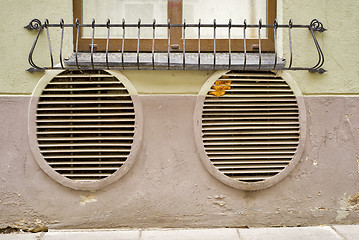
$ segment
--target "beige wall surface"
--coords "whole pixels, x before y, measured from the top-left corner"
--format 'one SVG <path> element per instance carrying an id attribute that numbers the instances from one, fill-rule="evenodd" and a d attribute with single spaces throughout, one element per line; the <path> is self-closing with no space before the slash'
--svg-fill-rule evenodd
<path id="1" fill-rule="evenodd" d="M 358 20 L 359 2 L 354 0 L 326 1 L 322 0 L 314 1 L 306 0 L 302 1 L 284 0 L 278 2 L 278 16 L 280 22 L 286 22 L 292 18 L 295 24 L 309 24 L 312 19 L 316 18 L 320 20 L 329 31 L 316 34 L 325 56 L 325 63 L 324 68 L 329 71 L 324 74 L 315 74 L 304 71 L 291 71 L 290 73 L 297 82 L 304 94 L 359 94 L 359 59 L 358 55 L 359 47 L 357 39 L 359 35 L 359 27 L 355 24 Z M 29 52 L 36 35 L 35 31 L 30 32 L 23 28 L 32 18 L 37 18 L 44 22 L 45 18 L 49 19 L 50 23 L 59 22 L 61 17 L 67 23 L 72 21 L 72 1 L 47 1 L 41 0 L 27 1 L 13 0 L 3 5 L 0 14 L 2 20 L 0 24 L 0 73 L 0 94 L 31 94 L 37 82 L 44 73 L 29 73 L 24 71 L 29 67 L 27 60 Z M 128 76 L 140 93 L 149 93 L 192 94 L 197 92 L 206 79 L 207 72 L 201 72 L 165 71 L 156 75 L 150 76 L 148 71 L 130 72 L 123 72 Z M 293 30 L 293 47 L 295 60 L 294 65 L 309 67 L 314 66 L 317 61 L 317 55 L 310 32 L 306 30 Z M 34 61 L 41 66 L 49 66 L 50 62 L 45 30 L 43 31 L 35 51 Z M 55 63 L 58 64 L 60 32 L 53 29 L 50 33 L 53 44 Z M 70 30 L 65 35 L 64 50 L 64 56 L 70 55 L 72 50 L 72 34 Z M 288 60 L 287 32 L 283 32 L 284 48 L 285 56 Z"/>
<path id="2" fill-rule="evenodd" d="M 141 149 L 132 168 L 125 176 L 111 184 L 96 191 L 79 191 L 68 188 L 50 178 L 38 165 L 30 149 L 27 133 L 27 113 L 29 97 L 3 97 L 4 103 L 0 105 L 0 134 L 0 199 L 0 229 L 9 226 L 28 229 L 42 224 L 52 228 L 176 227 L 223 227 L 266 226 L 298 226 L 340 224 L 359 224 L 359 173 L 357 144 L 359 140 L 359 97 L 350 98 L 333 96 L 313 97 L 304 97 L 308 108 L 307 121 L 308 126 L 305 147 L 301 160 L 291 173 L 281 181 L 269 188 L 257 191 L 244 191 L 230 187 L 214 178 L 206 169 L 197 153 L 193 128 L 193 114 L 196 104 L 197 96 L 147 96 L 140 97 L 143 107 L 143 135 Z"/>

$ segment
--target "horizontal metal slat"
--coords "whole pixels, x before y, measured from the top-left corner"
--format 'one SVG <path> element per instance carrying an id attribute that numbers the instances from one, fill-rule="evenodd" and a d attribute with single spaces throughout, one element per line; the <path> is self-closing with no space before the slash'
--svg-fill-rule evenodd
<path id="1" fill-rule="evenodd" d="M 263 82 L 255 82 L 251 81 L 247 82 L 243 81 L 234 81 L 229 85 L 218 85 L 221 86 L 240 87 L 257 87 L 257 86 L 261 87 L 265 87 L 282 88 L 289 88 L 289 85 L 282 82 L 275 82 L 271 81 L 267 83 Z M 217 83 L 216 86 L 218 86 Z"/>
<path id="2" fill-rule="evenodd" d="M 230 135 L 234 136 L 239 135 L 257 135 L 274 134 L 278 135 L 289 134 L 299 134 L 299 132 L 298 130 L 288 129 L 276 130 L 278 129 L 266 129 L 266 131 L 254 130 L 245 130 L 241 131 L 239 130 L 235 131 L 231 131 L 213 132 L 205 132 L 204 131 L 203 136 L 217 136 L 217 134 L 220 138 L 223 135 Z"/>
<path id="3" fill-rule="evenodd" d="M 116 154 L 118 155 L 68 155 L 50 156 L 45 156 L 43 157 L 47 160 L 48 159 L 89 159 L 100 158 L 98 159 L 107 158 L 114 158 L 112 159 L 121 158 L 127 158 L 128 156 L 128 154 L 120 154 L 122 155 Z"/>
<path id="4" fill-rule="evenodd" d="M 52 166 L 55 165 L 100 165 L 101 163 L 102 167 L 104 165 L 116 165 L 123 164 L 126 162 L 124 161 L 100 161 L 102 162 L 96 161 L 78 161 L 74 162 L 68 161 L 52 161 L 47 163 Z"/>
<path id="5" fill-rule="evenodd" d="M 221 117 L 215 116 L 217 117 L 212 117 L 206 116 L 202 118 L 202 121 L 212 121 L 211 123 L 215 123 L 214 121 L 218 121 L 225 120 L 229 121 L 238 120 L 293 120 L 298 119 L 298 116 L 278 116 L 272 115 L 274 116 L 245 116 L 237 117 L 239 116 L 225 117 Z"/>
<path id="6" fill-rule="evenodd" d="M 104 107 L 100 106 L 88 107 L 84 107 L 78 106 L 80 107 L 73 106 L 71 107 L 50 107 L 52 108 L 45 107 L 39 108 L 38 107 L 37 112 L 46 111 L 68 111 L 72 110 L 81 111 L 102 110 L 131 110 L 135 108 L 131 106 L 111 107 Z"/>
<path id="7" fill-rule="evenodd" d="M 43 100 L 38 102 L 38 104 L 43 105 L 49 105 L 49 104 L 53 105 L 57 105 L 57 104 L 61 105 L 66 104 L 70 105 L 83 104 L 123 104 L 130 104 L 134 103 L 130 100 L 120 100 L 115 99 L 111 100 L 80 100 L 62 101 L 43 101 Z"/>
<path id="8" fill-rule="evenodd" d="M 52 117 L 56 116 L 60 117 L 71 116 L 85 116 L 83 117 L 90 116 L 132 116 L 136 114 L 133 112 L 115 112 L 113 113 L 37 113 L 37 116 L 40 117 Z"/>
<path id="9" fill-rule="evenodd" d="M 122 85 L 122 83 L 117 80 L 111 81 L 91 81 L 93 80 L 85 81 L 79 81 L 75 79 L 75 81 L 52 81 L 47 84 L 50 85 L 88 85 L 95 84 L 99 85 L 100 84 L 118 84 Z"/>
<path id="10" fill-rule="evenodd" d="M 95 98 L 108 97 L 128 97 L 131 95 L 127 94 L 44 94 L 40 97 L 43 98 L 92 98 L 97 97 Z"/>
<path id="11" fill-rule="evenodd" d="M 274 139 L 271 141 L 266 140 L 262 139 L 255 141 L 226 141 L 208 142 L 204 142 L 205 147 L 206 146 L 221 145 L 228 145 L 226 146 L 233 145 L 243 146 L 248 145 L 275 145 L 273 146 L 280 145 L 294 145 L 299 144 L 299 143 L 298 139 L 296 139 L 291 141 L 285 140 L 287 141 L 280 141 L 276 138 L 272 138 Z M 274 141 L 277 140 L 279 141 Z"/>
<path id="12" fill-rule="evenodd" d="M 230 176 L 230 177 L 239 181 L 260 181 L 268 179 L 272 177 L 273 176 Z"/>
<path id="13" fill-rule="evenodd" d="M 231 160 L 233 161 L 225 160 L 226 161 L 218 160 L 212 160 L 211 163 L 217 166 L 220 165 L 232 165 L 251 164 L 288 164 L 291 162 L 288 160 L 280 160 L 276 159 L 266 160 L 250 160 L 246 159 L 248 160 Z"/>
<path id="14" fill-rule="evenodd" d="M 212 95 L 207 95 L 207 98 L 216 98 L 214 99 L 223 98 L 260 98 L 270 98 L 274 97 L 279 98 L 294 97 L 294 94 L 279 94 L 272 93 L 268 94 L 262 93 L 255 94 L 251 93 L 252 94 L 225 94 L 219 97 Z"/>
<path id="15" fill-rule="evenodd" d="M 88 174 L 90 173 L 80 174 L 69 174 L 65 173 L 67 174 L 60 174 L 66 177 L 78 177 L 78 178 L 82 177 L 87 178 L 92 177 L 90 178 L 97 177 L 107 177 L 113 174 L 98 173 L 94 174 L 95 173 Z"/>
<path id="16" fill-rule="evenodd" d="M 284 116 L 299 115 L 298 111 L 273 111 L 267 110 L 269 111 L 263 111 L 253 112 L 255 111 L 249 112 L 217 112 L 205 113 L 203 114 L 203 118 L 207 118 L 213 116 L 234 116 L 232 117 L 239 116 L 280 116 Z"/>
<path id="17" fill-rule="evenodd" d="M 51 147 L 63 147 L 67 146 L 72 147 L 70 146 L 77 147 L 91 147 L 95 146 L 110 147 L 114 147 L 118 146 L 119 147 L 128 146 L 132 146 L 132 143 L 114 143 L 108 142 L 110 143 L 50 143 L 40 143 L 39 146 L 40 148 Z"/>
<path id="18" fill-rule="evenodd" d="M 298 130 L 299 128 L 299 123 L 295 126 L 288 125 L 278 126 L 269 126 L 267 125 L 263 126 L 259 125 L 255 126 L 235 126 L 217 127 L 204 127 L 202 128 L 202 132 L 205 133 L 213 131 L 224 131 L 221 133 L 225 134 L 228 134 L 228 131 L 235 130 L 251 130 L 272 129 L 276 130 L 279 129 L 289 129 L 294 130 L 294 129 Z"/>
<path id="19" fill-rule="evenodd" d="M 278 173 L 282 171 L 282 169 L 256 169 L 254 170 L 221 170 L 222 173 L 227 174 L 253 174 L 274 173 Z"/>
<path id="20" fill-rule="evenodd" d="M 127 156 L 130 153 L 131 149 L 117 149 L 119 148 L 111 149 L 95 148 L 97 149 L 90 148 L 92 149 L 48 149 L 46 150 L 40 149 L 40 152 L 45 154 L 48 153 L 86 153 L 97 152 L 95 153 L 111 152 L 115 153 L 118 152 L 124 152 L 128 153 Z"/>
<path id="21" fill-rule="evenodd" d="M 269 139 L 277 139 L 275 140 L 282 139 L 291 139 L 295 140 L 299 139 L 299 136 L 257 136 L 254 135 L 250 136 L 230 136 L 204 137 L 203 138 L 204 141 L 211 141 L 230 140 L 258 140 L 265 141 Z"/>
<path id="22" fill-rule="evenodd" d="M 54 167 L 52 168 L 56 171 L 116 171 L 120 168 L 118 167 L 72 167 L 68 168 L 60 167 Z M 91 174 L 92 176 L 92 173 L 88 173 Z"/>
<path id="23" fill-rule="evenodd" d="M 272 97 L 261 97 L 263 98 L 255 97 L 251 98 L 247 97 L 239 98 L 234 98 L 231 96 L 227 95 L 227 97 L 226 98 L 218 97 L 212 96 L 214 97 L 205 98 L 205 105 L 208 103 L 218 102 L 216 103 L 220 104 L 220 102 L 231 102 L 235 103 L 242 102 L 265 102 L 269 101 L 274 102 L 279 102 L 296 103 L 296 99 L 294 96 L 290 98 Z M 232 99 L 229 98 L 232 97 Z"/>
<path id="24" fill-rule="evenodd" d="M 294 156 L 292 155 L 253 155 L 228 155 L 220 156 L 209 154 L 208 155 L 209 159 L 212 160 L 226 160 L 231 159 L 235 160 L 240 159 L 285 159 L 292 160 L 290 159 Z"/>
<path id="25" fill-rule="evenodd" d="M 223 101 L 218 101 L 220 102 L 210 102 L 212 103 L 205 102 L 203 106 L 203 109 L 207 109 L 213 107 L 218 107 L 214 109 L 229 107 L 232 108 L 239 108 L 244 109 L 250 107 L 250 108 L 257 107 L 261 108 L 266 107 L 276 107 L 280 108 L 285 107 L 293 107 L 297 108 L 297 106 L 296 101 L 286 102 L 279 103 L 277 102 L 263 102 L 259 103 L 257 102 L 237 103 L 223 103 Z"/>
<path id="26" fill-rule="evenodd" d="M 113 76 L 109 74 L 62 74 L 64 75 L 59 75 L 55 76 L 55 80 L 57 78 L 113 78 Z"/>
<path id="27" fill-rule="evenodd" d="M 234 127 L 235 126 L 240 126 L 257 125 L 261 125 L 265 126 L 270 125 L 291 125 L 298 124 L 298 121 L 253 121 L 251 118 L 250 121 L 217 121 L 207 122 L 203 122 L 202 125 L 208 127 L 206 128 L 210 128 L 212 126 L 217 126 L 222 125 L 227 126 L 229 125 Z"/>
<path id="28" fill-rule="evenodd" d="M 295 149 L 294 151 L 234 151 L 236 150 L 230 151 L 213 151 L 205 149 L 208 155 L 208 156 L 219 155 L 240 155 L 238 154 L 245 155 L 250 155 L 248 154 L 256 155 L 260 155 L 262 154 L 267 155 L 286 154 L 290 156 L 291 156 L 295 153 Z"/>
<path id="29" fill-rule="evenodd" d="M 37 119 L 36 122 L 41 123 L 58 123 L 69 122 L 67 123 L 76 122 L 134 122 L 134 118 L 118 118 L 114 119 Z"/>
<path id="30" fill-rule="evenodd" d="M 46 124 L 48 125 L 41 125 L 36 127 L 39 129 L 63 129 L 61 128 L 70 129 L 87 128 L 91 129 L 92 128 L 100 129 L 98 128 L 111 128 L 115 129 L 120 128 L 134 128 L 134 124 L 121 124 L 105 125 L 101 124 L 91 125 L 50 125 Z"/>
<path id="31" fill-rule="evenodd" d="M 88 131 L 90 130 L 80 131 L 69 130 L 67 131 L 38 131 L 37 134 L 39 135 L 56 134 L 92 134 L 96 133 L 103 134 L 111 133 L 112 134 L 129 134 L 134 133 L 134 131 L 118 130 L 94 130 Z"/>
<path id="32" fill-rule="evenodd" d="M 38 141 L 78 141 L 85 140 L 83 141 L 92 140 L 133 140 L 133 137 L 109 137 L 105 136 L 107 137 L 61 137 L 53 138 L 55 137 L 49 138 L 38 138 Z"/>
<path id="33" fill-rule="evenodd" d="M 257 73 L 227 73 L 222 76 L 229 77 L 246 77 L 255 78 L 253 77 L 262 78 L 275 78 L 276 76 L 272 73 L 261 73 L 255 72 Z M 277 78 L 280 79 L 282 78 Z"/>
<path id="34" fill-rule="evenodd" d="M 76 91 L 105 91 L 103 90 L 110 91 L 126 91 L 127 93 L 127 89 L 123 87 L 122 88 L 118 87 L 95 87 L 91 88 L 46 88 L 42 91 L 46 92 L 61 91 L 61 92 Z"/>
<path id="35" fill-rule="evenodd" d="M 242 88 L 232 88 L 223 91 L 227 94 L 236 95 L 235 93 L 239 93 L 243 92 L 244 93 L 248 93 L 252 94 L 257 92 L 261 92 L 258 95 L 262 94 L 262 92 L 267 93 L 272 93 L 276 92 L 281 93 L 292 93 L 289 95 L 293 95 L 291 89 L 280 89 L 268 88 L 264 87 L 260 88 L 256 87 L 257 88 L 244 87 L 240 87 Z M 212 89 L 208 91 L 211 92 L 216 92 L 216 90 Z M 256 95 L 258 94 L 253 94 Z"/>
<path id="36" fill-rule="evenodd" d="M 261 146 L 250 146 L 246 145 L 248 146 L 217 146 L 213 147 L 213 146 L 208 147 L 208 146 L 205 148 L 206 152 L 214 151 L 221 151 L 226 150 L 229 152 L 239 150 L 246 150 L 248 153 L 250 149 L 252 152 L 261 151 L 267 151 L 286 150 L 291 150 L 294 152 L 296 151 L 297 147 L 296 145 L 290 145 L 286 146 L 278 145 L 280 146 L 275 145 L 271 145 L 265 146 L 267 145 Z"/>
<path id="37" fill-rule="evenodd" d="M 264 108 L 260 106 L 256 108 L 244 108 L 240 107 L 240 108 L 235 107 L 229 108 L 225 108 L 221 106 L 216 107 L 218 108 L 204 108 L 203 111 L 205 113 L 210 112 L 250 112 L 269 111 L 299 111 L 297 107 L 296 108 L 292 108 L 282 107 L 281 108 L 275 107 L 268 107 Z M 229 114 L 231 113 L 227 113 Z"/>
<path id="38" fill-rule="evenodd" d="M 286 164 L 247 164 L 233 165 L 230 164 L 226 165 L 215 165 L 216 168 L 220 170 L 225 169 L 234 169 L 232 168 L 241 169 L 248 169 L 265 168 L 279 168 L 283 169 L 288 165 Z"/>

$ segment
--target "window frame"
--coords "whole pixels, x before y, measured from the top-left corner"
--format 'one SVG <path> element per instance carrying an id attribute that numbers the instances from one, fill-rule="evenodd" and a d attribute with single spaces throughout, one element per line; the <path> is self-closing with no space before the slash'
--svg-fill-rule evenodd
<path id="1" fill-rule="evenodd" d="M 183 0 L 168 0 L 168 18 L 171 24 L 183 24 L 182 13 Z M 183 51 L 182 27 L 172 27 L 170 43 L 171 46 L 177 45 L 178 49 L 170 48 L 172 52 L 179 52 Z M 261 52 L 274 52 L 274 32 L 269 29 L 268 27 L 267 38 L 261 38 Z M 267 0 L 267 24 L 271 25 L 276 18 L 277 6 L 277 0 Z M 83 22 L 83 18 L 82 14 L 83 0 L 73 0 L 73 20 L 74 24 L 77 18 L 81 25 Z M 92 39 L 82 37 L 82 29 L 80 26 L 78 44 L 78 51 L 83 52 L 88 52 L 91 48 Z M 200 52 L 214 52 L 214 39 L 200 39 Z M 155 52 L 168 52 L 168 38 L 165 39 L 155 39 L 154 48 Z M 122 38 L 109 38 L 109 51 L 116 52 L 122 50 Z M 131 39 L 125 38 L 124 51 L 127 52 L 133 52 L 137 51 L 138 39 Z M 216 52 L 229 52 L 229 39 L 216 39 Z M 240 52 L 244 51 L 244 39 L 231 39 L 231 52 Z M 185 44 L 186 52 L 198 52 L 198 39 L 186 39 Z M 152 52 L 152 39 L 140 39 L 139 50 L 141 52 Z M 246 50 L 249 52 L 258 52 L 258 39 L 246 39 Z M 95 38 L 95 42 L 96 46 L 95 51 L 101 52 L 106 51 L 107 38 Z M 76 28 L 74 28 L 73 34 L 74 50 L 76 46 Z"/>

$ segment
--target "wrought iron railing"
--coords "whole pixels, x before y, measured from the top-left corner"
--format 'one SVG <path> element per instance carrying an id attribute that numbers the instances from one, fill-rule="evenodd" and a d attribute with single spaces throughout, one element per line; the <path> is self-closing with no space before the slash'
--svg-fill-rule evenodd
<path id="1" fill-rule="evenodd" d="M 31 48 L 28 59 L 31 66 L 27 71 L 41 71 L 49 69 L 137 69 L 197 69 L 201 70 L 210 69 L 217 70 L 221 69 L 238 70 L 307 70 L 322 73 L 326 71 L 322 67 L 324 63 L 324 55 L 314 32 L 323 32 L 326 30 L 321 22 L 315 19 L 308 25 L 297 25 L 291 20 L 286 24 L 278 24 L 276 19 L 272 25 L 264 24 L 263 25 L 261 19 L 258 24 L 247 24 L 245 19 L 243 24 L 233 24 L 230 20 L 228 24 L 217 24 L 215 19 L 212 24 L 204 24 L 200 22 L 196 24 L 172 24 L 169 22 L 166 24 L 159 24 L 155 21 L 151 24 L 144 24 L 139 20 L 138 24 L 127 24 L 124 20 L 119 24 L 111 23 L 108 19 L 106 24 L 97 24 L 94 19 L 91 24 L 80 24 L 77 19 L 74 24 L 65 24 L 62 18 L 58 24 L 50 24 L 47 18 L 43 25 L 38 19 L 34 19 L 25 27 L 29 30 L 38 30 L 36 38 Z M 294 58 L 292 46 L 292 29 L 308 29 L 313 39 L 318 55 L 318 61 L 313 67 L 299 67 L 293 66 Z M 48 67 L 40 67 L 34 61 L 33 56 L 42 29 L 46 31 L 51 65 Z M 71 60 L 64 61 L 63 56 L 64 28 L 70 28 L 75 29 L 74 53 Z M 288 29 L 289 61 L 286 63 L 278 57 L 278 29 Z M 168 40 L 167 53 L 159 52 L 155 51 L 155 28 L 167 28 L 168 34 Z M 121 50 L 115 56 L 109 51 L 110 47 L 110 33 L 113 28 L 122 29 L 123 34 Z M 228 28 L 228 52 L 224 53 L 220 53 L 216 51 L 216 28 Z M 201 36 L 200 32 L 201 28 L 213 28 L 213 51 L 209 53 L 207 52 L 201 52 Z M 129 53 L 125 51 L 125 32 L 127 28 L 138 28 L 137 47 L 135 52 Z M 50 28 L 56 28 L 61 29 L 61 35 L 59 51 L 59 64 L 55 67 L 52 46 L 50 36 Z M 79 33 L 81 28 L 92 28 L 92 33 L 90 49 L 88 53 L 79 52 Z M 146 53 L 140 52 L 141 28 L 153 28 L 152 48 L 150 52 Z M 190 52 L 186 51 L 186 28 L 198 28 L 198 52 Z M 101 53 L 95 52 L 95 28 L 107 28 L 106 49 Z M 262 44 L 261 29 L 266 28 L 268 32 L 272 29 L 274 37 L 274 51 L 269 53 L 262 51 Z M 170 46 L 171 40 L 171 28 L 182 28 L 182 51 L 172 51 Z M 243 51 L 237 52 L 232 51 L 232 46 L 231 29 L 242 29 L 243 33 Z M 257 51 L 253 52 L 247 50 L 247 42 L 246 31 L 250 28 L 258 29 L 258 42 Z"/>

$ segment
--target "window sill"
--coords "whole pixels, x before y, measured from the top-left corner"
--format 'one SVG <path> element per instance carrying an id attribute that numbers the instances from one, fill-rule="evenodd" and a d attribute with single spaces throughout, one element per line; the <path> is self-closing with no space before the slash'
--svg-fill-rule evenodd
<path id="1" fill-rule="evenodd" d="M 185 55 L 182 53 L 138 53 L 124 53 L 123 60 L 122 62 L 122 53 L 108 53 L 108 59 L 106 62 L 106 53 L 94 53 L 92 58 L 90 53 L 84 53 L 82 52 L 77 54 L 77 62 L 76 59 L 76 52 L 67 60 L 65 60 L 65 64 L 70 67 L 76 67 L 84 69 L 88 69 L 93 67 L 97 69 L 101 68 L 122 69 L 131 70 L 135 69 L 144 70 L 224 70 L 281 70 L 285 68 L 285 59 L 278 57 L 276 58 L 275 53 L 262 53 L 260 56 L 259 53 L 232 53 L 229 56 L 229 53 L 204 53 L 185 53 Z"/>

